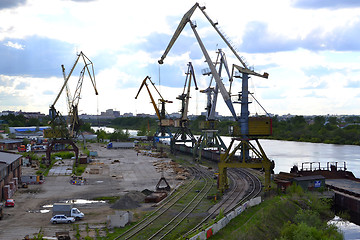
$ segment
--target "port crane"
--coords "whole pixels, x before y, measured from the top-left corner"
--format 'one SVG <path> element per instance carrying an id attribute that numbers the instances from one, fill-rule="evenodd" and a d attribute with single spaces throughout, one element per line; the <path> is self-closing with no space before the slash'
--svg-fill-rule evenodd
<path id="1" fill-rule="evenodd" d="M 50 106 L 49 113 L 51 120 L 50 122 L 51 128 L 44 133 L 44 136 L 52 139 L 49 143 L 47 151 L 47 160 L 50 161 L 50 156 L 52 151 L 62 150 L 63 151 L 74 151 L 76 156 L 76 163 L 77 165 L 78 153 L 78 149 L 73 140 L 78 134 L 81 126 L 81 123 L 78 114 L 78 107 L 79 101 L 81 97 L 81 92 L 84 79 L 85 73 L 88 73 L 90 79 L 95 91 L 95 95 L 99 95 L 96 87 L 94 67 L 92 61 L 81 51 L 78 55 L 68 75 L 66 75 L 65 69 L 64 65 L 61 65 L 63 74 L 64 82 L 59 92 L 52 105 Z M 79 77 L 75 91 L 71 98 L 70 90 L 68 84 L 70 78 L 80 59 L 83 59 L 84 64 Z M 65 89 L 66 93 L 68 112 L 68 117 L 66 121 L 59 111 L 56 110 L 55 106 L 64 90 Z M 52 149 L 57 145 L 67 145 L 68 147 L 64 149 Z"/>
<path id="2" fill-rule="evenodd" d="M 169 128 L 171 126 L 173 126 L 173 120 L 171 119 L 167 119 L 166 117 L 165 104 L 168 103 L 172 103 L 172 101 L 166 100 L 164 99 L 149 76 L 146 76 L 142 82 L 142 83 L 135 98 L 136 100 L 143 87 L 145 86 L 147 90 L 153 106 L 159 121 L 158 126 L 159 126 L 154 136 L 154 146 L 159 139 L 160 138 L 172 138 L 172 134 Z M 158 101 L 161 106 L 160 111 L 152 95 L 147 82 L 148 80 L 158 94 L 160 98 L 159 97 Z"/>
<path id="3" fill-rule="evenodd" d="M 175 42 L 181 33 L 185 26 L 189 23 L 209 67 L 212 75 L 214 78 L 220 93 L 222 96 L 224 101 L 241 130 L 239 135 L 233 137 L 229 147 L 226 149 L 225 153 L 220 153 L 220 161 L 218 165 L 219 169 L 219 185 L 218 187 L 221 192 L 225 191 L 229 186 L 227 174 L 227 168 L 260 168 L 264 169 L 265 175 L 265 188 L 267 191 L 270 187 L 270 174 L 274 164 L 269 160 L 256 137 L 256 135 L 249 131 L 249 112 L 248 108 L 249 102 L 248 80 L 250 75 L 256 76 L 264 78 L 269 78 L 267 73 L 261 74 L 257 73 L 248 67 L 246 61 L 237 52 L 230 42 L 220 30 L 217 23 L 212 21 L 205 11 L 205 7 L 200 7 L 199 3 L 195 3 L 193 7 L 188 11 L 184 15 L 180 22 L 165 51 L 158 62 L 159 64 L 163 64 L 164 60 Z M 242 83 L 242 91 L 238 94 L 239 98 L 238 101 L 241 105 L 241 113 L 239 117 L 236 114 L 231 98 L 231 94 L 226 89 L 219 75 L 216 70 L 215 66 L 211 60 L 203 43 L 196 29 L 197 25 L 191 21 L 191 16 L 198 7 L 235 56 L 240 62 L 242 66 L 235 66 L 236 70 L 240 72 Z M 271 129 L 271 122 L 262 122 Z M 241 141 L 238 145 L 234 147 L 234 141 Z M 251 140 L 255 140 L 257 147 L 249 141 Z M 240 155 L 235 154 L 240 150 Z M 267 133 L 262 134 L 266 135 Z"/>
<path id="4" fill-rule="evenodd" d="M 195 85 L 195 90 L 199 90 L 196 81 L 195 72 L 193 66 L 191 62 L 189 62 L 187 71 L 183 90 L 182 94 L 175 98 L 181 101 L 180 119 L 175 119 L 174 123 L 174 127 L 178 129 L 171 140 L 170 144 L 172 152 L 174 152 L 176 143 L 179 142 L 185 143 L 189 142 L 194 146 L 196 140 L 194 136 L 188 126 L 189 125 L 188 112 L 189 102 L 190 98 L 190 94 L 192 79 Z"/>
<path id="5" fill-rule="evenodd" d="M 201 162 L 202 152 L 204 149 L 213 151 L 217 151 L 219 153 L 226 151 L 227 148 L 216 128 L 218 122 L 215 117 L 216 110 L 217 98 L 219 90 L 218 84 L 216 82 L 214 88 L 212 85 L 214 77 L 211 73 L 210 69 L 207 68 L 202 71 L 202 75 L 211 75 L 209 86 L 204 90 L 200 90 L 201 93 L 205 93 L 207 96 L 206 114 L 206 118 L 204 122 L 201 122 L 200 127 L 203 130 L 198 140 L 193 152 L 195 158 L 197 155 L 197 160 Z M 230 82 L 232 80 L 226 59 L 225 54 L 220 48 L 217 52 L 217 57 L 215 63 L 215 69 L 217 66 L 217 73 L 221 79 L 222 70 L 225 69 Z"/>

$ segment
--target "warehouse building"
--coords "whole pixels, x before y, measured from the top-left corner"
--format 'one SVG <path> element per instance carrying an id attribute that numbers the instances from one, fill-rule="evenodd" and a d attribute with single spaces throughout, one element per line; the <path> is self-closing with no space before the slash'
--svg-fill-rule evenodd
<path id="1" fill-rule="evenodd" d="M 11 139 L 0 139 L 0 150 L 17 150 L 20 145 L 22 144 L 23 140 Z"/>
<path id="2" fill-rule="evenodd" d="M 18 187 L 20 176 L 21 178 L 21 166 L 22 156 L 18 154 L 8 152 L 0 151 L 0 190 L 1 188 L 0 195 L 0 201 L 6 199 L 11 198 L 15 192 Z"/>
<path id="3" fill-rule="evenodd" d="M 300 186 L 305 190 L 314 190 L 325 187 L 325 177 L 321 175 L 312 175 L 310 176 L 305 176 L 293 178 L 292 182 L 295 183 Z"/>

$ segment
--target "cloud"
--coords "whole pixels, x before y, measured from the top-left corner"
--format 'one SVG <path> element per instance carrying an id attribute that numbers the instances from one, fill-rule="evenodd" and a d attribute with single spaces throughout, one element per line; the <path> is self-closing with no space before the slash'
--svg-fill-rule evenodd
<path id="1" fill-rule="evenodd" d="M 356 51 L 360 50 L 360 42 L 356 40 L 360 38 L 360 20 L 358 19 L 346 26 L 337 27 L 329 31 L 325 32 L 325 30 L 319 27 L 310 31 L 305 37 L 298 36 L 293 38 L 270 31 L 267 23 L 254 21 L 247 24 L 240 50 L 244 52 L 253 53 L 266 53 L 295 50 L 301 48 L 316 51 L 330 50 L 341 51 Z"/>
<path id="2" fill-rule="evenodd" d="M 317 82 L 313 82 L 309 85 L 305 87 L 301 88 L 302 89 L 325 89 L 329 86 L 328 85 L 325 81 L 315 81 Z"/>
<path id="3" fill-rule="evenodd" d="M 16 80 L 12 77 L 3 75 L 0 75 L 0 87 L 10 87 L 14 86 L 14 80 Z"/>
<path id="4" fill-rule="evenodd" d="M 298 46 L 296 40 L 288 39 L 288 37 L 273 33 L 269 32 L 267 23 L 254 21 L 247 24 L 243 38 L 243 43 L 241 44 L 240 51 L 251 53 L 266 53 L 282 51 L 288 51 L 296 49 Z"/>
<path id="5" fill-rule="evenodd" d="M 327 8 L 331 9 L 350 8 L 355 8 L 360 7 L 360 2 L 357 0 L 340 0 L 342 1 L 336 0 L 296 0 L 292 2 L 292 6 L 297 8 L 312 9 L 316 9 Z"/>
<path id="6" fill-rule="evenodd" d="M 14 48 L 20 50 L 24 50 L 24 46 L 18 43 L 14 43 L 10 41 L 9 41 L 3 45 Z"/>
<path id="7" fill-rule="evenodd" d="M 308 76 L 316 76 L 320 77 L 322 76 L 329 75 L 331 74 L 339 71 L 339 69 L 332 69 L 328 67 L 322 66 L 312 66 L 310 67 L 309 67 L 302 69 L 304 73 Z"/>
<path id="8" fill-rule="evenodd" d="M 0 11 L 1 9 L 14 8 L 21 5 L 25 5 L 27 1 L 28 0 L 1 0 L 0 3 Z"/>
<path id="9" fill-rule="evenodd" d="M 13 76 L 18 75 L 26 75 L 36 77 L 61 76 L 61 64 L 73 63 L 76 56 L 74 52 L 74 47 L 70 44 L 57 40 L 35 36 L 32 36 L 24 39 L 11 39 L 0 42 L 0 72 L 5 75 L 9 75 Z M 8 42 L 12 43 L 10 47 Z M 22 48 L 22 51 L 18 50 Z"/>
<path id="10" fill-rule="evenodd" d="M 313 91 L 305 95 L 304 96 L 304 97 L 313 98 L 327 98 L 324 96 L 319 95 L 315 92 Z"/>
<path id="11" fill-rule="evenodd" d="M 43 91 L 42 94 L 45 95 L 49 95 L 54 96 L 55 94 L 55 92 L 51 90 L 45 90 L 47 91 Z"/>
<path id="12" fill-rule="evenodd" d="M 360 88 L 360 81 L 350 81 L 344 86 L 347 88 Z"/>
<path id="13" fill-rule="evenodd" d="M 28 84 L 30 83 L 22 82 L 20 83 L 17 85 L 16 85 L 15 89 L 18 90 L 24 90 L 31 85 Z"/>
<path id="14" fill-rule="evenodd" d="M 5 107 L 5 109 L 16 109 L 20 110 L 19 107 L 20 106 L 24 106 L 28 104 L 28 100 L 24 98 L 17 94 L 2 92 L 0 90 L 0 101 L 3 107 Z"/>
<path id="15" fill-rule="evenodd" d="M 264 92 L 263 92 L 261 97 L 264 99 L 268 100 L 277 99 L 283 99 L 287 98 L 285 96 L 285 91 L 282 89 L 270 89 L 268 90 Z"/>

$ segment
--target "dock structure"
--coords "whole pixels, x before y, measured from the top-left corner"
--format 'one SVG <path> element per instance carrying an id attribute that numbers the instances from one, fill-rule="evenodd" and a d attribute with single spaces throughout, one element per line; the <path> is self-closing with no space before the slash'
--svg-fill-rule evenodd
<path id="1" fill-rule="evenodd" d="M 335 195 L 334 201 L 336 209 L 340 211 L 345 211 L 349 213 L 351 218 L 351 221 L 359 225 L 360 223 L 360 180 L 356 181 L 357 180 L 343 179 L 325 179 L 326 186 L 334 191 Z"/>

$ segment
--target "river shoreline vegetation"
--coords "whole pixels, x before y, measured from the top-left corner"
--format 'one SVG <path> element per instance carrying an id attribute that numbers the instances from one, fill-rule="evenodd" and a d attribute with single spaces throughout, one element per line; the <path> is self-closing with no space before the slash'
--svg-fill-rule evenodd
<path id="1" fill-rule="evenodd" d="M 272 123 L 273 135 L 265 138 L 270 139 L 292 141 L 319 143 L 339 144 L 346 145 L 360 145 L 360 116 L 348 116 L 344 117 L 328 116 L 285 116 L 273 116 Z M 157 118 L 147 117 L 120 117 L 113 119 L 101 119 L 85 120 L 81 128 L 82 131 L 91 132 L 95 133 L 90 126 L 106 126 L 115 128 L 117 131 L 112 135 L 103 131 L 97 131 L 98 139 L 113 139 L 126 140 L 130 134 L 123 134 L 123 129 L 128 129 L 139 130 L 138 136 L 153 136 L 157 129 L 158 123 Z M 2 120 L 1 129 L 8 133 L 8 127 L 41 126 L 48 125 L 49 119 L 48 117 L 40 119 L 31 118 L 27 119 L 22 115 L 16 115 L 11 114 L 4 116 L 0 116 L 0 120 Z M 225 117 L 216 122 L 216 128 L 220 136 L 229 136 L 229 126 L 234 125 L 233 119 L 229 117 Z M 205 121 L 205 116 L 198 116 L 189 122 L 189 127 L 193 134 L 197 135 L 201 134 L 200 123 Z"/>
<path id="2" fill-rule="evenodd" d="M 308 119 L 303 116 L 295 116 L 285 120 L 281 120 L 277 117 L 272 118 L 273 126 L 273 134 L 270 139 L 305 142 L 350 145 L 360 145 L 360 118 L 355 116 L 353 117 L 346 117 L 340 120 L 335 117 L 315 116 L 314 118 Z"/>
<path id="3" fill-rule="evenodd" d="M 335 213 L 331 211 L 331 199 L 322 198 L 319 194 L 308 192 L 304 192 L 300 186 L 293 185 L 287 189 L 287 194 L 281 194 L 268 198 L 259 205 L 253 207 L 247 210 L 237 217 L 232 220 L 227 226 L 210 238 L 213 239 L 265 239 L 290 240 L 303 239 L 326 240 L 332 239 L 335 240 L 340 240 L 344 238 L 342 234 L 335 225 L 327 224 L 329 220 L 333 219 Z"/>

